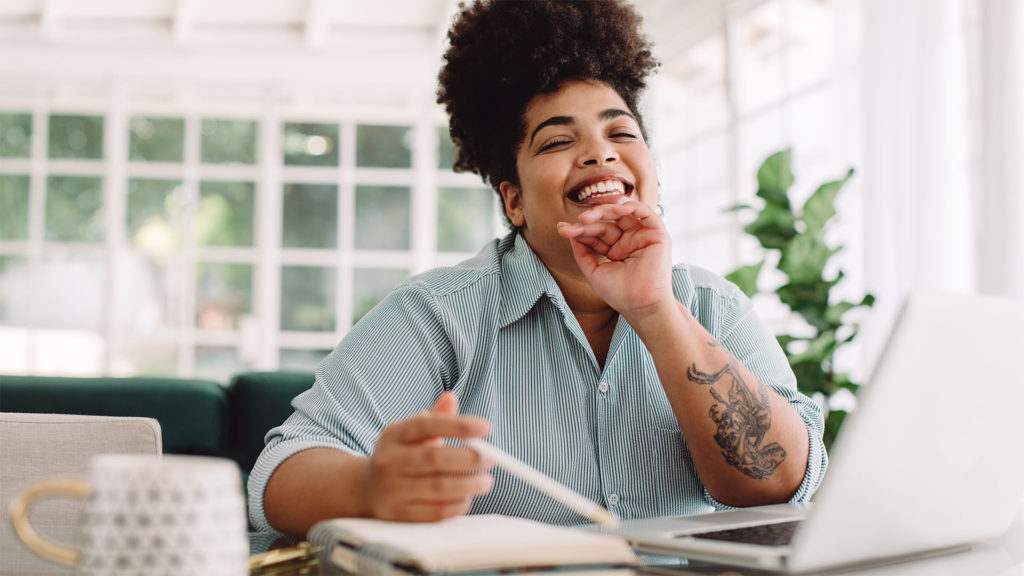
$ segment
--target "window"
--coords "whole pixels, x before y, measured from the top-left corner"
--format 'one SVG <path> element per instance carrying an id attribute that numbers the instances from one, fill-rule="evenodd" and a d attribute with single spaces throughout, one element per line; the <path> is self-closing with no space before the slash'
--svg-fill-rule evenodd
<path id="1" fill-rule="evenodd" d="M 46 101 L 24 108 L 0 105 L 0 348 L 0 373 L 98 375 L 154 374 L 207 377 L 224 381 L 233 373 L 249 369 L 312 370 L 354 323 L 409 274 L 463 260 L 502 231 L 494 193 L 473 176 L 453 173 L 454 147 L 435 117 L 362 118 L 345 116 L 293 117 L 281 110 L 264 110 L 251 114 L 134 108 L 130 99 L 113 110 L 49 110 Z"/>
<path id="2" fill-rule="evenodd" d="M 842 134 L 842 118 L 856 113 L 839 94 L 839 45 L 852 43 L 849 30 L 836 25 L 844 0 L 767 0 L 759 2 L 722 3 L 722 20 L 682 52 L 666 60 L 655 94 L 657 156 L 660 164 L 665 218 L 673 237 L 675 258 L 700 265 L 724 274 L 742 263 L 755 262 L 761 248 L 743 233 L 738 217 L 726 210 L 733 204 L 751 202 L 756 189 L 757 167 L 770 153 L 789 146 L 793 149 L 793 168 L 798 179 L 793 191 L 798 196 L 813 193 L 809 187 L 843 174 L 854 162 L 855 140 Z M 757 302 L 770 325 L 787 322 L 784 311 L 775 309 L 772 302 Z"/>

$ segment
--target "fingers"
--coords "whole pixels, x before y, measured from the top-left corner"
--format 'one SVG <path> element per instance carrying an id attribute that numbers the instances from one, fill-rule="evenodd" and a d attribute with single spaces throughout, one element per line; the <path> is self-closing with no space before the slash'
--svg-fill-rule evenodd
<path id="1" fill-rule="evenodd" d="M 374 517 L 410 521 L 430 521 L 466 513 L 474 497 L 489 492 L 494 480 L 488 471 L 494 463 L 470 448 L 443 445 L 443 438 L 486 437 L 490 431 L 489 421 L 478 417 L 459 415 L 457 398 L 447 391 L 426 411 L 388 426 L 384 429 L 368 462 L 368 482 L 371 507 Z"/>
<path id="2" fill-rule="evenodd" d="M 402 443 L 415 443 L 436 438 L 455 438 L 486 437 L 490 432 L 490 426 L 488 421 L 479 417 L 471 416 L 440 414 L 432 410 L 393 424 L 387 427 L 382 435 L 387 434 Z"/>
<path id="3" fill-rule="evenodd" d="M 438 414 L 456 415 L 458 412 L 458 401 L 456 396 L 450 391 L 444 391 L 429 411 Z"/>

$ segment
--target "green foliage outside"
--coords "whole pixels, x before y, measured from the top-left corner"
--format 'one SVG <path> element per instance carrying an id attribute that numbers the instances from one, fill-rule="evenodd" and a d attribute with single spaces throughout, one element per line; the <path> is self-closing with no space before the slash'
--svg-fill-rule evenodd
<path id="1" fill-rule="evenodd" d="M 48 155 L 50 159 L 68 159 L 99 160 L 103 158 L 104 152 L 103 146 L 104 116 L 77 116 L 52 114 L 49 119 L 49 130 Z"/>
<path id="2" fill-rule="evenodd" d="M 799 390 L 809 396 L 823 395 L 826 400 L 842 388 L 855 393 L 859 386 L 851 381 L 848 374 L 835 371 L 834 364 L 836 350 L 856 338 L 859 324 L 845 324 L 843 317 L 853 309 L 873 306 L 874 296 L 868 293 L 859 302 L 835 301 L 830 292 L 845 276 L 841 269 L 832 277 L 826 277 L 826 269 L 830 259 L 842 249 L 841 245 L 830 248 L 825 238 L 826 227 L 835 215 L 835 197 L 854 174 L 851 168 L 842 179 L 824 183 L 809 197 L 798 214 L 794 210 L 788 193 L 795 180 L 791 170 L 791 151 L 787 149 L 770 155 L 757 172 L 758 189 L 757 196 L 765 202 L 760 210 L 748 205 L 733 206 L 733 210 L 755 213 L 755 219 L 743 229 L 755 238 L 768 253 L 778 254 L 777 269 L 787 277 L 787 282 L 773 291 L 784 304 L 801 317 L 811 329 L 811 336 L 784 334 L 776 335 L 796 376 Z M 750 297 L 760 292 L 758 285 L 758 278 L 768 259 L 768 254 L 760 262 L 738 268 L 725 276 Z M 825 425 L 825 444 L 830 447 L 846 415 L 843 410 L 829 411 Z"/>
<path id="3" fill-rule="evenodd" d="M 23 240 L 28 238 L 29 202 L 29 177 L 25 175 L 16 175 L 0 174 L 0 240 Z"/>
<path id="4" fill-rule="evenodd" d="M 47 240 L 63 242 L 102 242 L 104 237 L 102 205 L 103 201 L 103 178 L 84 176 L 49 176 L 47 180 L 45 236 Z"/>
<path id="5" fill-rule="evenodd" d="M 492 221 L 496 194 L 489 188 L 438 188 L 437 201 L 438 225 L 437 230 L 437 250 L 444 252 L 475 252 L 481 249 L 485 242 L 492 238 L 491 226 L 486 225 Z"/>
<path id="6" fill-rule="evenodd" d="M 0 158 L 29 158 L 31 151 L 31 131 L 32 115 L 27 113 L 0 113 Z"/>

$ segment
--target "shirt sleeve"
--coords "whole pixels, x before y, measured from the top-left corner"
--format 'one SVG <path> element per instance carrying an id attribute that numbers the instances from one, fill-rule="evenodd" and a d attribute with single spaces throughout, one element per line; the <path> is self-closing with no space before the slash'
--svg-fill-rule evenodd
<path id="1" fill-rule="evenodd" d="M 824 421 L 820 407 L 808 397 L 797 390 L 796 379 L 784 352 L 776 339 L 756 313 L 749 298 L 733 285 L 727 283 L 723 290 L 714 290 L 711 299 L 720 299 L 715 305 L 724 307 L 724 319 L 716 336 L 722 345 L 727 349 L 763 383 L 771 388 L 792 405 L 806 424 L 809 438 L 809 449 L 807 467 L 803 481 L 789 502 L 804 502 L 809 500 L 822 481 L 828 462 L 823 440 Z M 730 507 L 715 500 L 705 489 L 704 495 L 708 502 L 717 509 L 729 509 Z"/>
<path id="2" fill-rule="evenodd" d="M 312 448 L 329 447 L 360 456 L 370 455 L 383 427 L 392 422 L 406 418 L 431 406 L 443 390 L 451 387 L 457 376 L 454 351 L 445 330 L 440 309 L 430 293 L 416 284 L 404 284 L 395 290 L 351 329 L 334 351 L 323 360 L 317 369 L 314 387 L 293 399 L 294 413 L 280 426 L 270 430 L 266 436 L 266 444 L 249 478 L 249 517 L 258 530 L 272 530 L 265 516 L 263 496 L 269 478 L 283 461 L 298 452 Z"/>

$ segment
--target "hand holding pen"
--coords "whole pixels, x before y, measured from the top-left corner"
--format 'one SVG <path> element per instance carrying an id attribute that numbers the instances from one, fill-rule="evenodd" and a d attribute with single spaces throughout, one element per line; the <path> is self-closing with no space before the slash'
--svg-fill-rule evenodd
<path id="1" fill-rule="evenodd" d="M 488 471 L 494 463 L 487 457 L 466 448 L 443 445 L 443 438 L 468 439 L 486 437 L 490 431 L 490 424 L 480 417 L 458 415 L 458 400 L 449 392 L 445 392 L 429 410 L 388 426 L 384 429 L 369 460 L 365 482 L 366 492 L 369 497 L 370 515 L 379 519 L 406 521 L 435 521 L 468 513 L 474 497 L 490 491 L 494 480 Z"/>

